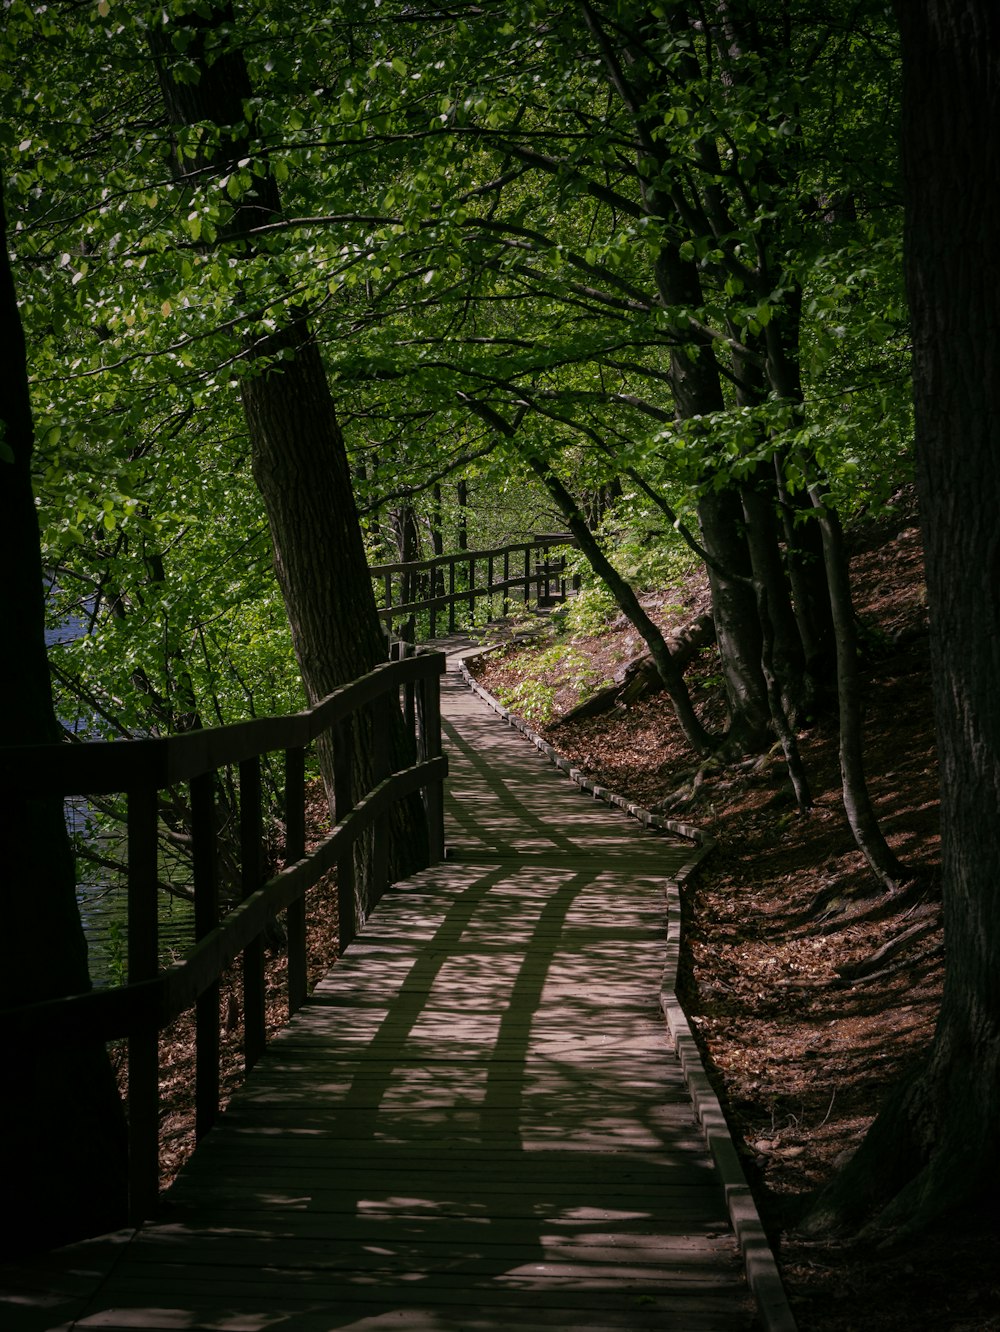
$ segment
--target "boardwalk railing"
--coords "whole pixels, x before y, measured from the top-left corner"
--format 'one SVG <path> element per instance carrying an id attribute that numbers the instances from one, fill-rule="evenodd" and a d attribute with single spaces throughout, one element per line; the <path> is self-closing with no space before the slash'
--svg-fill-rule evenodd
<path id="1" fill-rule="evenodd" d="M 264 934 L 276 914 L 285 912 L 288 941 L 288 1007 L 294 1013 L 306 998 L 306 892 L 336 865 L 342 947 L 351 939 L 356 925 L 352 849 L 365 830 L 375 828 L 374 897 L 385 891 L 388 869 L 379 832 L 396 803 L 422 792 L 431 864 L 443 858 L 443 785 L 448 762 L 441 752 L 439 687 L 444 655 L 426 653 L 382 665 L 303 712 L 157 739 L 0 748 L 0 800 L 6 787 L 54 796 L 126 793 L 128 845 L 128 985 L 5 1010 L 0 1015 L 5 1038 L 43 1043 L 129 1038 L 130 1209 L 134 1223 L 150 1214 L 159 1192 L 159 1032 L 185 1010 L 196 1008 L 196 1135 L 202 1137 L 219 1111 L 220 975 L 242 954 L 246 1065 L 250 1069 L 265 1045 Z M 158 792 L 183 782 L 190 787 L 196 943 L 184 959 L 161 971 L 158 953 Z M 219 771 L 231 764 L 239 768 L 241 902 L 221 919 L 216 858 L 215 785 Z M 333 744 L 336 825 L 314 850 L 306 854 L 305 803 L 305 750 L 321 736 Z M 283 751 L 285 770 L 285 869 L 264 882 L 261 757 Z M 362 715 L 370 728 L 372 783 L 364 797 L 354 798 L 352 726 Z M 390 723 L 401 694 L 418 761 L 394 772 L 390 759 Z"/>
<path id="2" fill-rule="evenodd" d="M 419 614 L 427 615 L 427 631 L 418 637 L 435 638 L 439 629 L 439 618 L 446 613 L 448 633 L 454 633 L 459 623 L 475 619 L 477 600 L 487 599 L 490 607 L 487 618 L 492 618 L 494 598 L 499 599 L 499 614 L 506 614 L 515 600 L 525 604 L 534 598 L 539 605 L 550 605 L 567 597 L 567 564 L 565 555 L 552 555 L 553 550 L 577 544 L 570 533 L 539 534 L 531 540 L 491 549 L 467 550 L 423 560 L 370 566 L 371 578 L 382 586 L 380 617 L 388 629 L 401 628 L 405 637 L 412 637 L 406 626 Z"/>

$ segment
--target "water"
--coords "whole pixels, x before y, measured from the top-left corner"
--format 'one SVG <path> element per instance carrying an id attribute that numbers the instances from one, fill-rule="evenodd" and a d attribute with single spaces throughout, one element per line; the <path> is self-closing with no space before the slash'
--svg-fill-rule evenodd
<path id="1" fill-rule="evenodd" d="M 91 979 L 96 988 L 125 983 L 127 977 L 128 929 L 128 898 L 124 875 L 77 856 L 77 901 L 87 944 Z M 193 904 L 161 890 L 157 892 L 160 965 L 168 965 L 190 948 L 194 940 Z M 94 811 L 83 797 L 71 797 L 64 802 L 67 826 L 75 844 L 84 843 L 104 859 L 123 862 L 125 857 L 125 839 L 109 835 L 96 821 Z M 47 647 L 73 642 L 88 632 L 88 623 L 83 616 L 73 616 L 44 632 Z M 92 716 L 82 709 L 73 720 L 62 717 L 63 724 L 71 733 L 85 738 L 92 729 Z"/>
<path id="2" fill-rule="evenodd" d="M 96 987 L 124 984 L 127 978 L 128 928 L 128 895 L 125 875 L 78 856 L 76 897 L 87 944 L 91 980 Z M 190 901 L 160 889 L 157 893 L 159 958 L 162 966 L 168 966 L 189 950 L 194 941 L 194 909 Z M 101 831 L 85 801 L 80 797 L 66 801 L 67 824 L 75 841 L 85 840 L 93 850 L 108 860 L 125 861 L 125 841 Z"/>

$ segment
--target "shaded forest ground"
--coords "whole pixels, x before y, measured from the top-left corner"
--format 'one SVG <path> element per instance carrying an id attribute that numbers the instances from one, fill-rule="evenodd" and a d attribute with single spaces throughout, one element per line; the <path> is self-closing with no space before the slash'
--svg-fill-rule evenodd
<path id="1" fill-rule="evenodd" d="M 865 648 L 866 752 L 873 797 L 893 848 L 919 876 L 917 888 L 880 898 L 853 842 L 840 803 L 836 723 L 831 717 L 799 734 L 817 805 L 808 817 L 797 815 L 780 752 L 706 775 L 692 793 L 693 761 L 663 693 L 589 720 L 559 721 L 580 697 L 578 682 L 608 679 L 643 646 L 623 618 L 601 633 L 567 640 L 569 670 L 562 670 L 551 643 L 484 655 L 475 670 L 484 685 L 509 704 L 553 711 L 533 728 L 601 783 L 654 810 L 667 810 L 704 828 L 719 842 L 684 901 L 686 943 L 680 993 L 723 1103 L 775 1248 L 802 1332 L 860 1332 L 875 1328 L 964 1332 L 1000 1330 L 1000 1232 L 995 1215 L 957 1217 L 899 1250 L 803 1239 L 794 1228 L 811 1194 L 828 1181 L 861 1140 L 888 1087 L 918 1058 L 933 1034 L 943 976 L 936 769 L 920 535 L 904 497 L 896 518 L 854 533 L 853 576 Z M 687 624 L 707 603 L 703 582 L 697 578 L 684 588 L 646 601 L 664 626 Z M 717 655 L 709 648 L 687 673 L 703 716 L 722 721 Z"/>

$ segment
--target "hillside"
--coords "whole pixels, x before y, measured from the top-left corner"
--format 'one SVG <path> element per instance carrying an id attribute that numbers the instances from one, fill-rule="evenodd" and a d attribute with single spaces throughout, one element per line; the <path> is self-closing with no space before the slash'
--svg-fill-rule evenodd
<path id="1" fill-rule="evenodd" d="M 932 1037 L 941 991 L 944 956 L 940 916 L 936 770 L 920 536 L 905 495 L 894 519 L 853 532 L 855 597 L 865 645 L 866 747 L 870 786 L 890 842 L 916 878 L 891 898 L 880 896 L 854 844 L 840 804 L 836 722 L 830 717 L 799 735 L 817 805 L 808 817 L 796 814 L 780 752 L 699 775 L 662 692 L 590 720 L 560 721 L 587 689 L 610 677 L 643 646 L 623 618 L 595 634 L 485 655 L 476 671 L 485 686 L 512 705 L 552 714 L 534 728 L 600 782 L 654 810 L 667 809 L 709 831 L 719 842 L 685 901 L 685 958 L 681 995 L 728 1114 L 803 1332 L 846 1332 L 850 1329 L 1000 1329 L 1000 1235 L 995 1220 L 960 1218 L 902 1249 L 875 1252 L 868 1246 L 804 1240 L 794 1229 L 811 1193 L 824 1184 L 859 1142 L 887 1091 Z M 682 589 L 645 600 L 664 626 L 686 625 L 706 606 L 705 586 L 697 578 Z M 722 707 L 714 648 L 702 652 L 687 674 L 704 717 L 719 722 Z"/>

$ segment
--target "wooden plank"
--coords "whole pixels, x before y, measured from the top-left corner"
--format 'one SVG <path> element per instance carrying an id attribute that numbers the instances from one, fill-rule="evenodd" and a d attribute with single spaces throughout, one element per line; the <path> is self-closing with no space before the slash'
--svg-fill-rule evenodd
<path id="1" fill-rule="evenodd" d="M 154 1308 L 112 1310 L 74 1324 L 79 1328 L 101 1328 L 105 1332 L 262 1332 L 260 1328 L 294 1321 L 294 1332 L 331 1332 L 331 1327 L 349 1328 L 351 1332 L 488 1332 L 512 1332 L 510 1308 L 495 1309 L 481 1303 L 456 1304 L 447 1310 L 415 1304 L 409 1291 L 402 1291 L 387 1309 L 372 1309 L 372 1305 L 343 1300 L 337 1302 L 335 1322 L 331 1323 L 330 1311 L 306 1307 L 242 1315 L 224 1307 L 195 1312 L 184 1309 Z M 526 1300 L 527 1312 L 516 1312 L 517 1332 L 661 1332 L 668 1325 L 671 1332 L 743 1332 L 752 1325 L 750 1312 L 734 1312 L 717 1300 L 708 1305 L 704 1298 L 685 1297 L 684 1309 L 676 1309 L 676 1299 L 668 1302 L 650 1297 L 644 1304 L 638 1297 L 634 1306 L 624 1310 L 599 1310 L 592 1315 L 573 1309 L 541 1309 Z"/>

